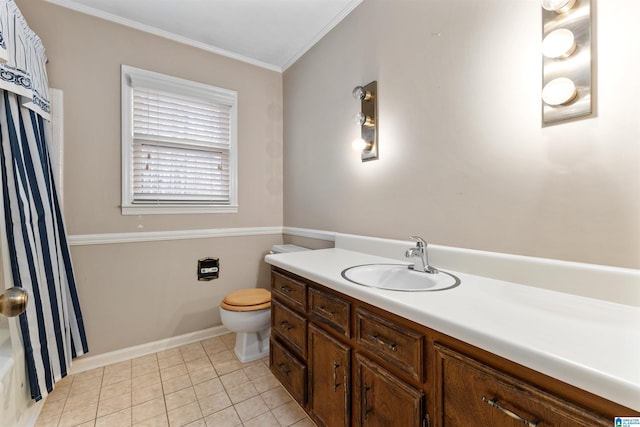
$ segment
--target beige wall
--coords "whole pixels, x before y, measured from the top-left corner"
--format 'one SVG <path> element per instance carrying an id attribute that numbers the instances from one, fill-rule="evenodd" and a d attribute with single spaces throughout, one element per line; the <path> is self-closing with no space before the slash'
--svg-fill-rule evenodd
<path id="1" fill-rule="evenodd" d="M 72 236 L 136 232 L 174 231 L 203 229 L 282 226 L 282 74 L 213 54 L 53 5 L 41 0 L 17 0 L 18 5 L 31 27 L 42 39 L 49 60 L 48 71 L 50 86 L 64 91 L 64 202 L 67 231 Z M 271 245 L 282 242 L 282 235 L 256 236 L 183 240 L 160 242 L 72 246 L 72 253 L 91 355 L 204 329 L 219 324 L 218 304 L 228 291 L 244 287 L 268 286 L 268 267 L 262 260 Z M 128 65 L 238 91 L 239 104 L 239 214 L 164 215 L 122 216 L 119 208 L 121 187 L 120 64 Z M 221 278 L 210 282 L 198 282 L 195 277 L 197 260 L 206 256 L 220 257 Z"/>
<path id="2" fill-rule="evenodd" d="M 636 100 L 640 89 L 640 60 L 631 41 L 640 39 L 640 3 L 634 0 L 612 0 L 593 2 L 597 57 L 595 114 L 588 119 L 541 128 L 541 12 L 539 0 L 504 0 L 482 1 L 444 0 L 367 0 L 284 74 L 284 226 L 289 226 L 402 239 L 417 233 L 436 244 L 636 268 L 640 268 L 640 105 Z M 378 80 L 379 100 L 380 160 L 362 164 L 349 145 L 359 132 L 352 120 L 360 105 L 350 95 L 354 86 Z"/>

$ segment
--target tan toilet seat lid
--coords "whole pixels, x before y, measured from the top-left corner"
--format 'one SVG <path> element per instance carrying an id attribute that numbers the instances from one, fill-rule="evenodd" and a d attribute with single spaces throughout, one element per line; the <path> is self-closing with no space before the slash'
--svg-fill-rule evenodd
<path id="1" fill-rule="evenodd" d="M 262 288 L 255 288 L 253 289 L 244 289 L 232 292 L 227 295 L 221 303 L 221 307 L 227 310 L 234 311 L 252 311 L 270 308 L 271 304 L 271 292 Z"/>

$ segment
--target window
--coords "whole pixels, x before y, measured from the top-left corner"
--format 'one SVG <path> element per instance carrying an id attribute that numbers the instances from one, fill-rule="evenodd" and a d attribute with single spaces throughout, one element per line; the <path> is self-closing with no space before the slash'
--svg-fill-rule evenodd
<path id="1" fill-rule="evenodd" d="M 122 65 L 122 214 L 198 213 L 213 212 L 237 212 L 237 93 L 232 91 Z"/>

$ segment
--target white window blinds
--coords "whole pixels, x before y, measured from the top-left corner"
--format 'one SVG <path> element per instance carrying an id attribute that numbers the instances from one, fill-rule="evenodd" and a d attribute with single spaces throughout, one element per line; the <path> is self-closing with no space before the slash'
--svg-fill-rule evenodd
<path id="1" fill-rule="evenodd" d="M 127 188 L 122 190 L 128 192 L 127 201 L 123 195 L 123 210 L 126 205 L 142 207 L 149 206 L 229 206 L 235 204 L 235 166 L 234 160 L 235 140 L 235 97 L 223 96 L 217 97 L 197 87 L 187 86 L 183 91 L 173 78 L 164 86 L 155 79 L 133 75 L 127 78 L 130 107 L 130 129 L 131 141 L 127 149 L 129 154 Z"/>

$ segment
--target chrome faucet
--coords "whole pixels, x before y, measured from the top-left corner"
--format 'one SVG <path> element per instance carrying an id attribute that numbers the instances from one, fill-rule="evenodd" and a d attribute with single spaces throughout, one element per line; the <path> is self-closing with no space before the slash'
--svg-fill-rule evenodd
<path id="1" fill-rule="evenodd" d="M 417 236 L 411 236 L 411 239 L 416 241 L 416 247 L 407 250 L 405 254 L 406 258 L 415 258 L 414 265 L 410 265 L 409 268 L 416 271 L 425 272 L 431 274 L 438 273 L 438 270 L 430 266 L 428 262 L 427 244 L 421 237 Z"/>

